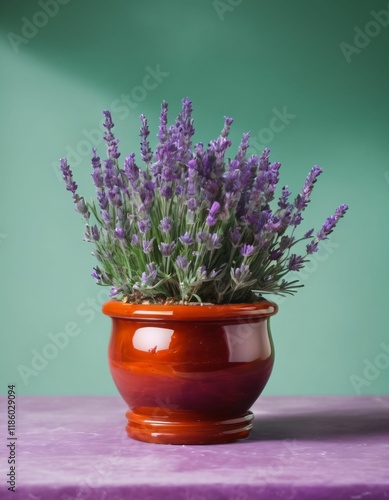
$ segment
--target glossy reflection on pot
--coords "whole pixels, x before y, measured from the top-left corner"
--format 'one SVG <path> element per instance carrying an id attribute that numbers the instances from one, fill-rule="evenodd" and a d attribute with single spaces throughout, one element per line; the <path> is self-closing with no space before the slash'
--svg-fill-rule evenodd
<path id="1" fill-rule="evenodd" d="M 127 317 L 114 317 L 109 352 L 110 369 L 117 388 L 129 407 L 127 432 L 133 437 L 147 441 L 180 443 L 201 442 L 225 442 L 247 436 L 251 426 L 252 415 L 248 410 L 261 393 L 270 376 L 274 359 L 273 345 L 269 329 L 269 314 L 265 314 L 262 306 L 251 314 L 226 317 L 207 315 L 201 307 L 189 306 L 190 317 L 187 321 L 174 311 L 169 319 L 162 314 L 147 319 L 147 310 Z M 185 436 L 172 438 L 173 429 L 176 434 L 180 426 L 186 428 Z M 234 419 L 238 422 L 236 430 L 232 428 Z M 205 432 L 209 434 L 208 438 L 199 436 Z M 227 429 L 221 429 L 223 421 Z M 205 431 L 204 426 L 214 430 Z M 103 311 L 111 315 L 116 313 L 107 311 Z M 272 314 L 277 310 L 275 305 Z"/>

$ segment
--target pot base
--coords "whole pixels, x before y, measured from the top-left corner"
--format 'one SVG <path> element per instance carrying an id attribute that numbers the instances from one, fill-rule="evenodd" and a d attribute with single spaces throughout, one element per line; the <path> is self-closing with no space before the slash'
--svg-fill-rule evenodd
<path id="1" fill-rule="evenodd" d="M 129 423 L 126 427 L 127 433 L 131 438 L 142 441 L 160 444 L 174 444 L 179 445 L 188 444 L 209 444 L 228 443 L 248 437 L 251 430 L 254 417 L 253 413 L 249 411 L 242 414 L 227 418 L 221 415 L 214 417 L 203 413 L 166 408 L 148 408 L 144 407 L 125 413 Z"/>

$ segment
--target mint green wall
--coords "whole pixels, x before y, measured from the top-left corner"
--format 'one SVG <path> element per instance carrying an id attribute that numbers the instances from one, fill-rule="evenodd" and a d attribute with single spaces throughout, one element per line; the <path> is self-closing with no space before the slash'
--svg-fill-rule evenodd
<path id="1" fill-rule="evenodd" d="M 324 394 L 387 393 L 389 389 L 389 335 L 388 276 L 389 235 L 388 92 L 389 5 L 387 1 L 289 0 L 136 0 L 50 0 L 3 2 L 0 8 L 0 170 L 0 223 L 1 393 L 8 383 L 16 383 L 20 394 L 116 394 L 107 366 L 106 353 L 111 322 L 98 311 L 104 296 L 89 276 L 94 262 L 90 255 L 91 247 L 82 241 L 83 225 L 53 167 L 60 156 L 76 151 L 73 166 L 82 191 L 91 194 L 88 150 L 93 140 L 102 145 L 97 130 L 103 108 L 111 108 L 123 152 L 127 153 L 138 148 L 138 115 L 145 112 L 155 136 L 161 99 L 169 100 L 172 117 L 178 110 L 182 96 L 193 99 L 198 139 L 206 142 L 220 132 L 224 115 L 235 117 L 232 138 L 236 147 L 242 133 L 251 129 L 255 147 L 270 146 L 273 160 L 282 161 L 281 184 L 288 183 L 296 193 L 313 163 L 325 169 L 307 213 L 307 228 L 313 222 L 317 227 L 342 201 L 351 204 L 348 216 L 302 276 L 306 288 L 280 304 L 280 312 L 272 322 L 277 361 L 266 394 Z M 21 377 L 20 370 L 32 367 L 33 353 L 44 351 L 51 358 L 34 373 Z M 67 344 L 56 353 L 47 348 L 51 336 L 66 331 Z M 286 113 L 285 124 L 272 118 L 281 112 Z M 379 25 L 370 11 L 382 11 Z M 157 72 L 157 79 L 145 76 Z M 51 15 L 42 14 L 44 5 Z"/>

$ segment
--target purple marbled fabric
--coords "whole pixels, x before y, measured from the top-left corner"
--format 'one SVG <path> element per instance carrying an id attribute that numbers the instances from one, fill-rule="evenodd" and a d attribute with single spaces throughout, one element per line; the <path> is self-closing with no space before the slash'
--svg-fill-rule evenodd
<path id="1" fill-rule="evenodd" d="M 273 500 L 338 499 L 367 500 L 389 498 L 389 396 L 325 397 L 261 397 L 253 407 L 256 417 L 251 437 L 247 440 L 232 444 L 205 446 L 174 446 L 149 444 L 130 440 L 125 433 L 125 405 L 119 397 L 17 397 L 17 461 L 16 494 L 8 492 L 5 487 L 7 467 L 4 451 L 6 447 L 6 417 L 5 397 L 1 398 L 1 417 L 0 427 L 2 439 L 0 497 L 21 500 L 125 500 L 185 500 L 245 500 L 254 499 Z"/>

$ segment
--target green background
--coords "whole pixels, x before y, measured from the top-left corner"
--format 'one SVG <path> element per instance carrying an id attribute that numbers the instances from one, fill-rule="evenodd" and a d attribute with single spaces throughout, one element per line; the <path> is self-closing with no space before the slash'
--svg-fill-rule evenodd
<path id="1" fill-rule="evenodd" d="M 104 151 L 98 131 L 103 109 L 111 107 L 123 155 L 138 149 L 138 115 L 145 113 L 155 137 L 161 100 L 170 102 L 170 118 L 179 110 L 181 98 L 189 96 L 193 102 L 197 141 L 207 142 L 219 134 L 225 114 L 234 118 L 232 137 L 235 149 L 243 132 L 250 130 L 258 145 L 271 147 L 273 161 L 282 161 L 281 182 L 297 193 L 313 163 L 324 167 L 306 216 L 305 228 L 318 227 L 339 203 L 349 203 L 351 209 L 328 244 L 323 248 L 301 276 L 306 287 L 295 296 L 280 302 L 280 313 L 271 321 L 276 349 L 276 366 L 265 393 L 269 394 L 387 394 L 389 387 L 388 257 L 389 253 L 388 76 L 389 27 L 376 24 L 370 10 L 385 10 L 382 20 L 389 23 L 389 2 L 350 0 L 221 0 L 147 0 L 137 1 L 69 0 L 40 2 L 23 0 L 2 3 L 0 10 L 0 112 L 1 142 L 0 221 L 1 393 L 8 383 L 16 383 L 19 394 L 116 394 L 106 360 L 110 321 L 98 311 L 107 294 L 95 285 L 90 275 L 94 262 L 90 254 L 92 247 L 82 241 L 83 225 L 55 168 L 60 157 L 74 150 L 78 156 L 70 159 L 82 192 L 91 196 L 89 154 L 92 139 Z M 46 349 L 51 336 L 65 331 L 76 333 L 58 353 Z M 32 367 L 34 353 L 44 351 L 53 358 L 39 370 L 22 377 L 20 371 Z M 149 67 L 162 73 L 155 88 L 141 88 Z M 273 117 L 285 111 L 288 116 L 284 124 Z M 40 14 L 45 3 L 52 17 Z M 122 105 L 127 94 L 130 104 Z"/>

